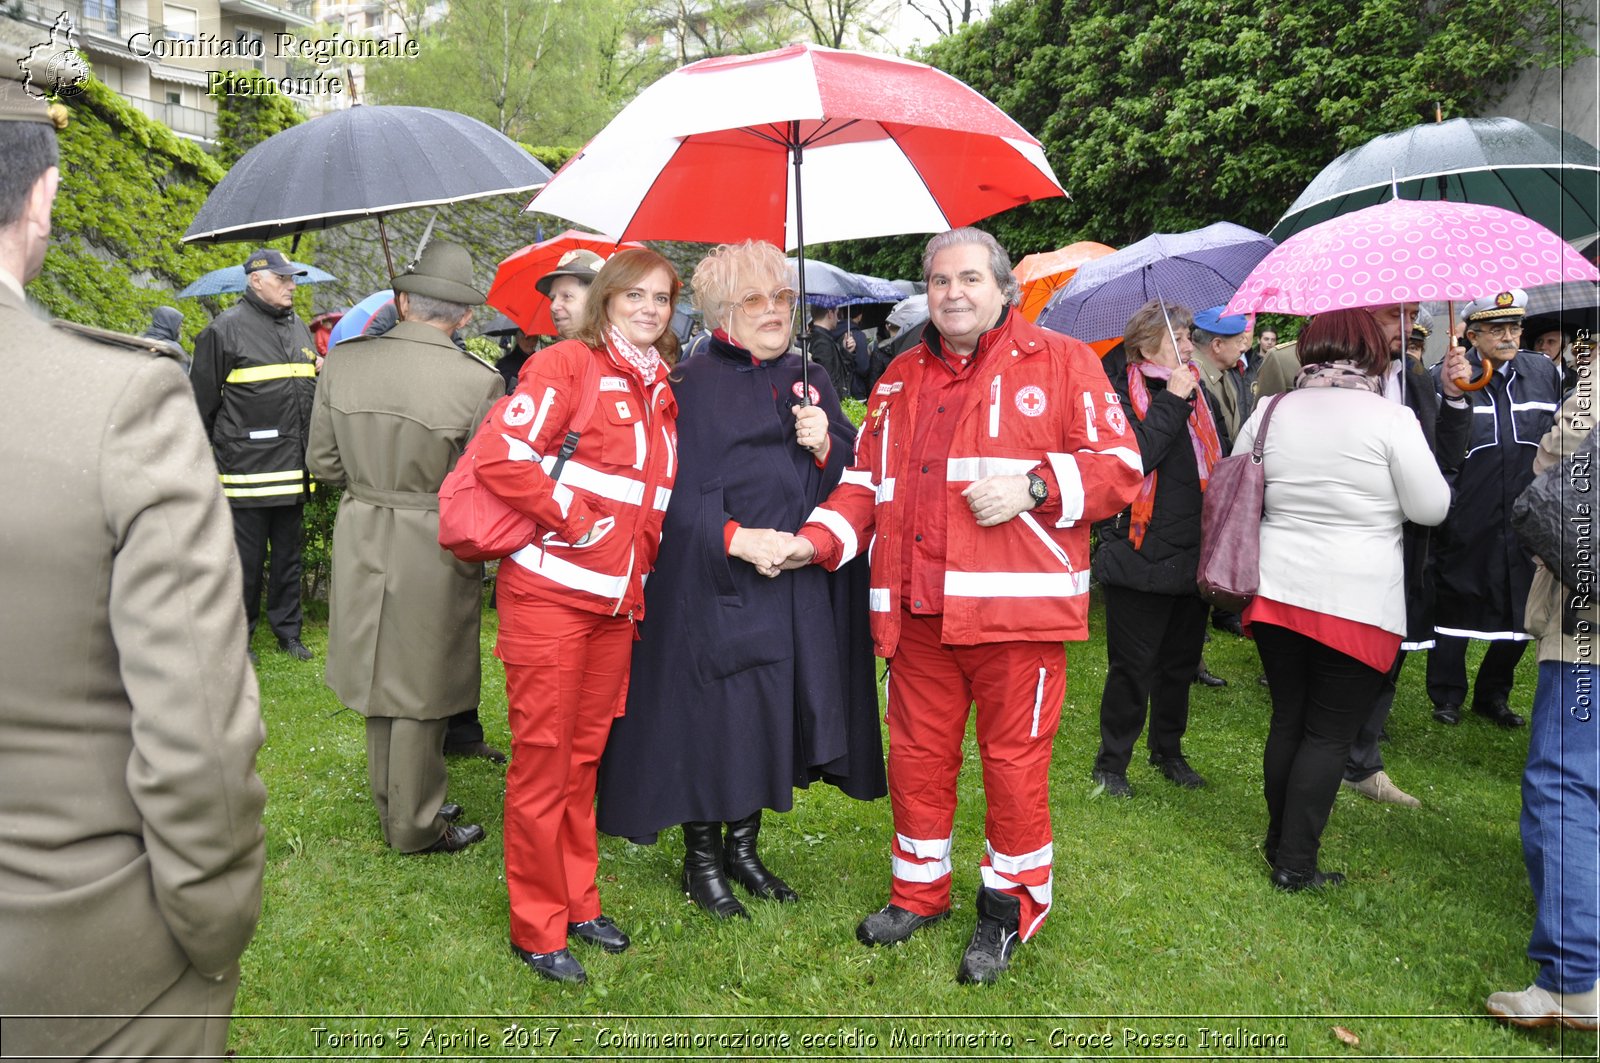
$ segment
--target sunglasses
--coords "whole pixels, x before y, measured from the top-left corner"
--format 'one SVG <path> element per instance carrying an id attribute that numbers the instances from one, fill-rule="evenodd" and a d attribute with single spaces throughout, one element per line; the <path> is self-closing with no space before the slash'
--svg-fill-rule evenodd
<path id="1" fill-rule="evenodd" d="M 750 292 L 741 297 L 738 304 L 746 315 L 755 317 L 773 310 L 784 313 L 791 311 L 795 304 L 797 295 L 793 289 L 783 288 L 770 293 Z"/>

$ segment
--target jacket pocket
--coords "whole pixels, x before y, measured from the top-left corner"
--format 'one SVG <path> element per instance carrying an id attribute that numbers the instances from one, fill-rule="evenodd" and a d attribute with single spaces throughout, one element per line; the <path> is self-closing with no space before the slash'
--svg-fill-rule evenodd
<path id="1" fill-rule="evenodd" d="M 644 470 L 648 448 L 648 433 L 640 404 L 642 400 L 630 393 L 608 392 L 601 395 L 596 410 L 596 418 L 605 421 L 604 433 L 600 449 L 604 461 L 608 466 Z"/>

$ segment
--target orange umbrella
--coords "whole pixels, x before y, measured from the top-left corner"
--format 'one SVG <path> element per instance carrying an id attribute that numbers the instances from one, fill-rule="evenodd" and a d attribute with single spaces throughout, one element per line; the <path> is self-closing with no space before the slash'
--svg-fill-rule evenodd
<path id="1" fill-rule="evenodd" d="M 513 253 L 501 262 L 487 296 L 488 304 L 506 315 L 525 333 L 531 335 L 556 335 L 556 330 L 550 315 L 550 300 L 534 287 L 537 281 L 556 267 L 564 255 L 573 250 L 589 250 L 606 259 L 620 248 L 643 246 L 632 242 L 623 244 L 604 236 L 572 230 L 567 230 L 552 238 L 526 246 Z"/>
<path id="2" fill-rule="evenodd" d="M 1083 263 L 1113 252 L 1114 248 L 1093 241 L 1080 241 L 1054 251 L 1028 255 L 1018 262 L 1013 272 L 1022 286 L 1020 310 L 1024 317 L 1031 322 L 1036 321 L 1054 292 L 1065 286 Z"/>

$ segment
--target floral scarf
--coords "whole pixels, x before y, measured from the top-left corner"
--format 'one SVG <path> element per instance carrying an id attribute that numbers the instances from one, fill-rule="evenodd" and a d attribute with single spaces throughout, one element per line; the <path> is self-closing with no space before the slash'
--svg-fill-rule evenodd
<path id="1" fill-rule="evenodd" d="M 1221 447 L 1208 403 L 1198 391 L 1199 382 L 1188 420 L 1188 430 L 1195 457 L 1202 493 L 1208 484 L 1211 471 L 1221 456 Z M 1141 421 L 1145 419 L 1151 399 L 1145 378 L 1169 380 L 1173 369 L 1141 360 L 1128 363 L 1127 370 L 1129 393 L 1136 417 Z M 1152 469 L 1145 477 L 1131 507 L 1130 540 L 1135 550 L 1140 549 L 1152 515 L 1157 483 L 1157 470 Z"/>
<path id="2" fill-rule="evenodd" d="M 644 384 L 649 385 L 654 382 L 662 367 L 662 360 L 656 347 L 652 345 L 642 351 L 624 336 L 614 323 L 608 327 L 608 339 L 613 351 L 637 372 Z"/>
<path id="3" fill-rule="evenodd" d="M 1369 375 L 1348 361 L 1307 364 L 1296 376 L 1293 389 L 1325 387 L 1365 390 L 1381 395 L 1386 391 L 1383 377 Z"/>

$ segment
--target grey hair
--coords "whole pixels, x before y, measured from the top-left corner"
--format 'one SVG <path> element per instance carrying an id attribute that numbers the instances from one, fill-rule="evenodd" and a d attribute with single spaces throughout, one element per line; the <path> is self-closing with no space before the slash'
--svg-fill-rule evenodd
<path id="1" fill-rule="evenodd" d="M 1196 326 L 1191 330 L 1191 338 L 1195 348 L 1203 350 L 1207 349 L 1213 340 L 1231 338 L 1220 334 L 1207 331 Z"/>
<path id="2" fill-rule="evenodd" d="M 415 293 L 400 293 L 406 295 L 408 302 L 404 319 L 414 321 L 429 321 L 454 327 L 471 308 L 466 304 Z"/>
<path id="3" fill-rule="evenodd" d="M 971 227 L 961 227 L 935 235 L 928 243 L 922 261 L 924 282 L 929 281 L 933 259 L 939 252 L 956 246 L 973 245 L 982 247 L 988 251 L 990 270 L 1008 305 L 1015 305 L 1020 299 L 1020 285 L 1012 271 L 1012 267 L 1008 254 L 993 236 L 981 230 Z"/>

